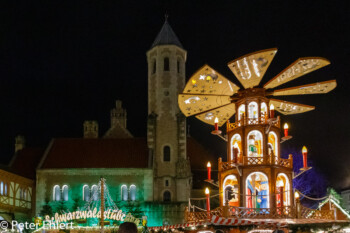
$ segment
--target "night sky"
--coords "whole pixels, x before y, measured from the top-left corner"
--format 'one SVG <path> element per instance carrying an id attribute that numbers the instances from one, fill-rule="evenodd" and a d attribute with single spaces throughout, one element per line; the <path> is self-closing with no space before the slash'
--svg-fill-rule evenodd
<path id="1" fill-rule="evenodd" d="M 83 120 L 98 120 L 100 127 L 100 136 L 109 128 L 109 110 L 114 107 L 116 99 L 121 99 L 128 112 L 128 127 L 132 134 L 141 137 L 146 136 L 147 100 L 147 68 L 146 53 L 164 22 L 164 14 L 168 11 L 170 24 L 188 53 L 186 72 L 187 79 L 200 67 L 207 63 L 236 84 L 240 85 L 227 66 L 227 62 L 251 52 L 275 47 L 279 50 L 262 81 L 262 85 L 300 57 L 320 56 L 331 60 L 330 65 L 281 86 L 281 88 L 335 79 L 339 86 L 329 94 L 277 98 L 316 106 L 316 110 L 307 113 L 282 117 L 282 122 L 288 122 L 293 139 L 282 145 L 283 155 L 293 150 L 300 150 L 305 144 L 316 169 L 327 176 L 329 184 L 339 189 L 350 186 L 350 125 L 349 121 L 350 93 L 348 72 L 350 68 L 349 57 L 350 9 L 344 1 L 179 1 L 83 1 L 0 1 L 0 117 L 1 121 L 0 136 L 0 154 L 2 163 L 7 163 L 13 154 L 15 136 L 22 133 L 26 138 L 28 146 L 46 146 L 52 137 L 81 137 Z M 188 120 L 191 136 L 204 144 L 219 157 L 225 155 L 225 143 L 210 133 L 211 127 L 192 117 Z"/>

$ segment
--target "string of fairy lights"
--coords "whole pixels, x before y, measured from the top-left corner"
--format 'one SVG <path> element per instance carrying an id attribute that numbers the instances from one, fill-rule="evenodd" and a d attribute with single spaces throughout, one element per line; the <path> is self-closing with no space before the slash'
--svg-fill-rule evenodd
<path id="1" fill-rule="evenodd" d="M 97 191 L 96 189 L 89 198 L 89 199 L 82 209 L 85 210 L 90 210 L 96 208 L 98 209 L 100 207 L 101 203 L 101 197 L 100 199 L 102 185 L 101 184 L 101 180 L 100 180 L 97 186 L 98 187 Z M 117 210 L 119 209 L 113 200 L 110 194 L 109 189 L 106 183 L 104 178 L 101 179 L 104 179 L 104 194 L 105 206 L 108 210 L 108 208 L 112 209 Z"/>

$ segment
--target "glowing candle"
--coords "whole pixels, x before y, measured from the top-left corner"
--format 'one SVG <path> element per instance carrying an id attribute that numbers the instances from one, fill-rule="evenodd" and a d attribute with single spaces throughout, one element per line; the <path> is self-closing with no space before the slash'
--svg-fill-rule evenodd
<path id="1" fill-rule="evenodd" d="M 218 123 L 219 121 L 217 117 L 216 116 L 214 121 L 215 125 L 215 131 L 218 131 Z"/>
<path id="2" fill-rule="evenodd" d="M 288 135 L 288 128 L 289 128 L 287 123 L 285 123 L 284 126 L 284 136 L 287 137 Z"/>
<path id="3" fill-rule="evenodd" d="M 274 118 L 275 111 L 274 106 L 272 103 L 270 106 L 270 118 Z"/>
<path id="4" fill-rule="evenodd" d="M 295 199 L 299 199 L 300 195 L 299 195 L 298 191 L 295 191 L 294 195 Z"/>
<path id="5" fill-rule="evenodd" d="M 207 164 L 208 180 L 211 180 L 211 164 L 209 161 Z"/>
<path id="6" fill-rule="evenodd" d="M 209 196 L 210 192 L 208 188 L 205 189 L 206 198 L 206 202 L 207 208 L 208 217 L 209 219 L 210 207 L 210 200 Z"/>
<path id="7" fill-rule="evenodd" d="M 303 160 L 303 164 L 304 168 L 307 168 L 307 152 L 308 152 L 306 147 L 304 145 L 302 149 Z"/>

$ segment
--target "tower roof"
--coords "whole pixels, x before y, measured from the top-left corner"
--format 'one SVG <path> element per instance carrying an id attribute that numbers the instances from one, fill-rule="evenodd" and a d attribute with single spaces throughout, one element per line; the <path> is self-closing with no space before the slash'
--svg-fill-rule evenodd
<path id="1" fill-rule="evenodd" d="M 181 43 L 173 30 L 169 24 L 167 20 L 166 19 L 161 29 L 153 43 L 151 47 L 152 48 L 158 45 L 175 45 L 181 48 L 183 48 L 182 44 Z"/>

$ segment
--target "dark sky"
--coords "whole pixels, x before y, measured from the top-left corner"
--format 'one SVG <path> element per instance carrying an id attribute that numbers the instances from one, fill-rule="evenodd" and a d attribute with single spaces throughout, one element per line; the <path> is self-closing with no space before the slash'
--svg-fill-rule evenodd
<path id="1" fill-rule="evenodd" d="M 294 138 L 283 145 L 284 154 L 293 149 L 300 150 L 304 144 L 309 148 L 309 154 L 317 169 L 327 176 L 331 185 L 338 188 L 350 185 L 350 125 L 349 118 L 350 96 L 348 72 L 350 67 L 349 58 L 349 10 L 345 1 L 174 1 L 25 1 L 10 1 L 0 2 L 0 117 L 1 121 L 0 136 L 0 158 L 5 164 L 13 154 L 14 139 L 17 134 L 22 134 L 26 137 L 28 146 L 46 146 L 52 137 L 81 137 L 83 120 L 98 120 L 101 134 L 109 128 L 109 110 L 114 107 L 115 99 L 121 99 L 128 112 L 128 127 L 135 136 L 145 136 L 147 111 L 147 74 L 146 53 L 163 24 L 165 11 L 169 13 L 169 22 L 188 53 L 187 68 L 187 79 L 202 65 L 207 63 L 238 85 L 239 83 L 226 65 L 230 60 L 258 50 L 276 47 L 280 49 L 261 83 L 265 83 L 299 57 L 320 56 L 329 59 L 333 64 L 281 86 L 288 87 L 333 79 L 337 79 L 338 87 L 331 93 L 324 95 L 304 96 L 279 98 L 315 106 L 317 110 L 307 113 L 283 117 L 290 125 L 290 133 Z M 210 134 L 211 127 L 190 117 L 191 135 L 207 145 L 220 157 L 225 153 L 225 144 Z"/>

